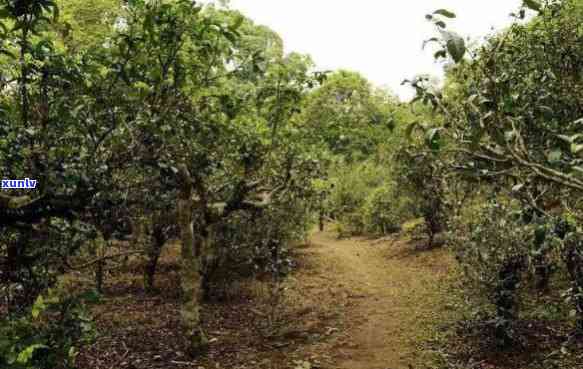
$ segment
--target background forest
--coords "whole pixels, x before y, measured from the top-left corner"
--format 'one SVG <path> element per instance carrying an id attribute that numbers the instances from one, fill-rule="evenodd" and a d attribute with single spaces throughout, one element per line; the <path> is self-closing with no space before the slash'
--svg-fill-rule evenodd
<path id="1" fill-rule="evenodd" d="M 443 85 L 424 75 L 404 82 L 417 92 L 414 101 L 404 102 L 352 70 L 318 71 L 308 55 L 286 53 L 280 36 L 227 6 L 183 0 L 0 0 L 0 167 L 3 179 L 30 178 L 39 181 L 36 190 L 0 190 L 0 368 L 9 368 L 289 368 L 343 368 L 327 344 L 349 326 L 350 308 L 336 321 L 329 309 L 340 300 L 329 287 L 309 296 L 307 281 L 315 274 L 309 252 L 321 243 L 348 245 L 355 240 L 386 251 L 400 249 L 446 271 L 428 283 L 422 269 L 401 276 L 432 292 L 410 303 L 432 312 L 422 329 L 400 321 L 401 334 L 415 341 L 413 354 L 400 365 L 383 356 L 387 367 L 450 368 L 580 368 L 583 364 L 583 211 L 579 197 L 583 187 L 583 2 L 579 0 L 526 0 L 513 16 L 513 24 L 479 44 L 471 44 L 447 25 L 457 15 L 443 8 L 425 16 L 436 29 L 426 42 L 447 70 Z M 125 335 L 140 341 L 134 345 L 120 338 L 125 327 L 144 328 Z M 310 330 L 303 324 L 305 315 L 321 317 Z M 338 278 L 333 268 L 323 270 L 322 281 Z M 239 346 L 244 340 L 249 350 L 270 356 L 248 356 Z M 300 360 L 294 348 L 316 350 Z M 378 256 L 374 268 L 394 267 Z M 229 356 L 231 351 L 242 352 L 245 362 Z M 347 295 L 359 298 L 355 287 L 347 286 Z M 312 310 L 299 311 L 306 301 L 313 301 Z M 389 315 L 374 319 L 398 320 Z"/>

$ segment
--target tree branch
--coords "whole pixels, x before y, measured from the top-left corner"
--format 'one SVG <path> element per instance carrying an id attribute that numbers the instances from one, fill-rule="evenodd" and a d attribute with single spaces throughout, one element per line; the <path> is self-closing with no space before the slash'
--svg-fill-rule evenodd
<path id="1" fill-rule="evenodd" d="M 0 226 L 8 226 L 20 223 L 35 223 L 46 217 L 51 217 L 70 218 L 74 217 L 74 212 L 83 209 L 96 192 L 97 191 L 78 191 L 71 196 L 57 195 L 50 196 L 46 195 L 36 199 L 32 199 L 28 196 L 21 196 L 17 197 L 0 194 Z"/>
<path id="2" fill-rule="evenodd" d="M 78 266 L 72 266 L 67 264 L 67 267 L 72 270 L 80 270 L 85 269 L 92 266 L 96 264 L 110 259 L 114 259 L 119 257 L 137 254 L 144 254 L 147 252 L 144 250 L 140 250 L 136 251 L 124 252 L 120 253 L 111 255 L 104 256 L 99 258 Z"/>

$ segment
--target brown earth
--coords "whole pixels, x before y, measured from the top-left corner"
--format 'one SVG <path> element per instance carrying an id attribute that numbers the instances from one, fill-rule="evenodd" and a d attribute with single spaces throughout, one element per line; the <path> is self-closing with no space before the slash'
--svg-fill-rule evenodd
<path id="1" fill-rule="evenodd" d="M 273 284 L 250 281 L 231 286 L 225 301 L 206 304 L 204 308 L 205 327 L 211 341 L 208 357 L 192 361 L 182 354 L 178 316 L 178 296 L 177 245 L 168 248 L 163 257 L 157 284 L 160 290 L 154 295 L 144 294 L 142 287 L 140 261 L 136 261 L 134 269 L 122 270 L 110 276 L 102 302 L 93 308 L 99 333 L 96 342 L 81 351 L 77 367 L 85 369 L 161 368 L 289 369 L 396 369 L 416 365 L 423 359 L 424 348 L 419 344 L 432 336 L 442 304 L 438 286 L 448 270 L 451 260 L 444 250 L 419 251 L 411 244 L 399 239 L 379 241 L 356 238 L 338 240 L 332 232 L 314 234 L 310 244 L 294 249 L 299 265 L 295 272 L 284 282 L 285 294 L 271 294 Z"/>
<path id="2" fill-rule="evenodd" d="M 320 233 L 313 236 L 313 243 L 318 246 L 316 250 L 328 260 L 325 261 L 334 267 L 328 273 L 350 291 L 349 298 L 355 299 L 359 302 L 348 312 L 349 327 L 347 333 L 352 342 L 344 349 L 345 355 L 338 360 L 337 369 L 388 369 L 407 368 L 418 361 L 416 357 L 419 353 L 419 338 L 425 336 L 433 328 L 438 310 L 435 300 L 439 298 L 438 287 L 441 279 L 447 272 L 450 261 L 444 250 L 417 251 L 413 246 L 402 241 L 376 243 L 366 239 L 356 239 L 336 240 L 330 233 Z"/>

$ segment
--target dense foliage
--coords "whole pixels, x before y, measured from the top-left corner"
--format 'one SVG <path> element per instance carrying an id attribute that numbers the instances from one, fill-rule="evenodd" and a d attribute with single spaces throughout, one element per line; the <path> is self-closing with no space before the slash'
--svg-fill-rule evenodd
<path id="1" fill-rule="evenodd" d="M 271 30 L 256 26 L 239 13 L 186 1 L 131 1 L 124 5 L 114 1 L 95 2 L 94 6 L 108 9 L 104 18 L 85 11 L 86 3 L 62 3 L 60 19 L 56 2 L 50 1 L 6 1 L 1 4 L 2 60 L 0 165 L 6 178 L 35 178 L 39 183 L 35 191 L 17 190 L 0 194 L 0 208 L 2 285 L 9 321 L 36 324 L 27 320 L 44 290 L 53 286 L 60 275 L 72 270 L 95 268 L 96 290 L 101 293 L 106 263 L 117 255 L 108 250 L 115 240 L 136 239 L 117 256 L 139 253 L 147 255 L 145 287 L 153 289 L 157 259 L 166 240 L 180 236 L 183 241 L 183 324 L 193 353 L 204 348 L 204 334 L 200 329 L 198 292 L 207 282 L 215 255 L 226 252 L 229 259 L 243 259 L 248 265 L 268 263 L 277 275 L 284 263 L 276 250 L 305 235 L 310 216 L 305 204 L 311 196 L 311 181 L 320 171 L 316 155 L 293 119 L 305 94 L 322 80 L 322 74 L 312 74 L 309 58 L 296 54 L 283 55 L 280 39 Z M 32 341 L 25 334 L 3 344 L 11 363 L 37 365 L 42 353 L 72 348 L 77 336 L 73 333 L 68 347 L 40 334 Z M 60 354 L 42 362 L 53 367 L 70 364 L 69 357 Z M 277 213 L 293 215 L 297 222 L 275 223 L 269 220 Z M 254 235 L 244 233 L 249 224 L 264 223 Z M 234 227 L 233 232 L 214 232 L 224 226 Z"/>
<path id="2" fill-rule="evenodd" d="M 466 195 L 457 198 L 448 186 L 442 197 L 453 206 L 449 211 L 449 242 L 456 254 L 466 280 L 466 295 L 479 298 L 473 300 L 474 307 L 489 303 L 494 309 L 488 311 L 495 319 L 486 321 L 494 327 L 496 345 L 501 349 L 512 350 L 521 342 L 514 329 L 521 322 L 521 299 L 528 300 L 526 307 L 552 293 L 553 289 L 562 289 L 574 323 L 573 338 L 581 334 L 579 263 L 580 206 L 577 194 L 580 190 L 579 126 L 582 114 L 580 109 L 581 55 L 581 1 L 526 2 L 514 16 L 516 20 L 509 28 L 489 38 L 484 44 L 469 48 L 461 37 L 447 29 L 447 18 L 456 17 L 452 12 L 438 11 L 427 17 L 437 28 L 439 36 L 429 40 L 441 46 L 434 57 L 448 59 L 446 84 L 443 89 L 437 91 L 428 87 L 421 78 L 409 82 L 417 91 L 417 99 L 432 107 L 439 117 L 431 127 L 426 127 L 427 148 L 419 151 L 433 151 L 444 169 L 442 178 L 465 184 Z M 481 299 L 476 291 L 482 291 L 488 299 Z"/>

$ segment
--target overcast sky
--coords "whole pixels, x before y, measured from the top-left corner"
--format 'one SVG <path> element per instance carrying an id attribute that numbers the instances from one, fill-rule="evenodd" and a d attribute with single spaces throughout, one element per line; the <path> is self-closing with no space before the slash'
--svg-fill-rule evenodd
<path id="1" fill-rule="evenodd" d="M 424 19 L 424 15 L 440 8 L 445 8 L 458 14 L 458 20 L 450 21 L 451 29 L 473 38 L 482 38 L 492 32 L 492 27 L 499 29 L 509 25 L 511 21 L 509 14 L 518 9 L 522 0 L 491 0 L 487 1 L 465 0 L 360 0 L 356 1 L 342 0 L 230 0 L 231 7 L 240 10 L 257 23 L 267 25 L 283 38 L 287 52 L 294 51 L 310 54 L 320 70 L 341 68 L 358 71 L 376 85 L 388 87 L 405 100 L 412 95 L 410 88 L 399 86 L 403 79 L 422 73 L 440 74 L 442 68 L 432 60 L 432 52 L 421 50 L 423 40 L 433 36 L 433 30 L 430 24 Z"/>

